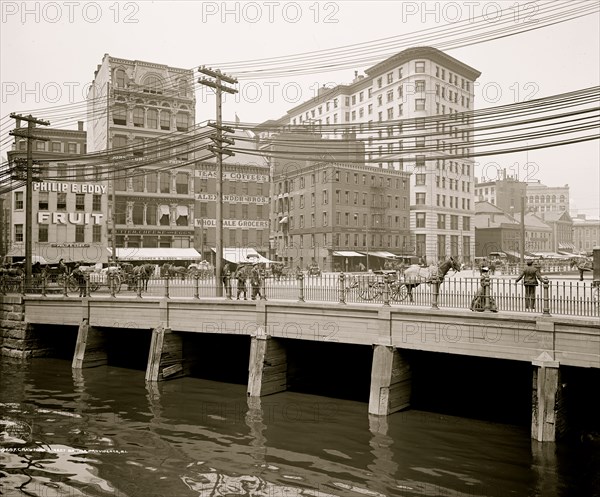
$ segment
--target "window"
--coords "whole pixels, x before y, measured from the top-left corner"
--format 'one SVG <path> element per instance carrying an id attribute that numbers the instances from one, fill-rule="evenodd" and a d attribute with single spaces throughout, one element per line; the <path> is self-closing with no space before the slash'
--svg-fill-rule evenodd
<path id="1" fill-rule="evenodd" d="M 418 213 L 420 212 L 416 213 L 416 228 L 425 228 L 426 226 L 426 213 Z"/>
<path id="2" fill-rule="evenodd" d="M 382 79 L 381 77 L 377 79 L 377 85 L 379 89 L 382 88 Z"/>
<path id="3" fill-rule="evenodd" d="M 124 70 L 122 69 L 116 69 L 114 73 L 114 80 L 116 87 L 123 88 L 125 87 L 126 83 L 126 74 Z"/>
<path id="4" fill-rule="evenodd" d="M 140 107 L 135 107 L 133 111 L 133 123 L 135 127 L 143 127 L 144 125 L 144 109 Z"/>
<path id="5" fill-rule="evenodd" d="M 178 172 L 176 175 L 176 193 L 179 194 L 188 194 L 188 173 Z"/>
<path id="6" fill-rule="evenodd" d="M 155 109 L 149 109 L 147 112 L 147 124 L 148 128 L 155 129 L 159 128 L 158 127 L 158 111 Z"/>
<path id="7" fill-rule="evenodd" d="M 425 205 L 426 201 L 426 193 L 416 193 L 416 204 L 419 205 Z"/>
<path id="8" fill-rule="evenodd" d="M 133 176 L 132 179 L 132 183 L 133 191 L 136 192 L 143 192 L 144 190 L 144 176 L 139 175 L 141 176 Z"/>
<path id="9" fill-rule="evenodd" d="M 38 242 L 48 242 L 48 225 L 46 224 L 39 224 L 38 227 Z"/>
<path id="10" fill-rule="evenodd" d="M 446 215 L 444 214 L 438 214 L 437 217 L 437 228 L 440 229 L 446 229 Z"/>
<path id="11" fill-rule="evenodd" d="M 51 151 L 54 152 L 60 152 L 61 150 L 61 143 L 59 142 L 52 142 L 51 145 Z"/>
<path id="12" fill-rule="evenodd" d="M 160 193 L 170 193 L 170 174 L 165 172 L 161 172 L 163 173 L 160 173 Z"/>
<path id="13" fill-rule="evenodd" d="M 171 126 L 171 114 L 169 110 L 165 109 L 161 109 L 160 116 L 160 125 L 162 130 L 170 130 Z"/>
<path id="14" fill-rule="evenodd" d="M 36 141 L 36 150 L 39 151 L 44 151 L 45 149 L 45 142 L 41 141 Z"/>
<path id="15" fill-rule="evenodd" d="M 65 211 L 66 209 L 67 198 L 67 194 L 65 193 L 57 193 L 57 211 Z"/>
<path id="16" fill-rule="evenodd" d="M 456 230 L 460 229 L 458 227 L 459 224 L 457 215 L 451 215 L 450 218 L 450 229 L 452 230 Z"/>
<path id="17" fill-rule="evenodd" d="M 392 118 L 393 120 L 393 108 L 389 108 L 388 110 L 387 108 L 387 119 L 391 120 Z"/>
<path id="18" fill-rule="evenodd" d="M 15 198 L 14 196 L 15 202 L 15 210 L 23 210 L 24 206 L 24 193 L 22 192 L 15 192 Z"/>
<path id="19" fill-rule="evenodd" d="M 470 218 L 465 216 L 463 216 L 463 231 L 470 231 Z"/>
<path id="20" fill-rule="evenodd" d="M 425 81 L 423 80 L 418 80 L 416 81 L 415 82 L 415 91 L 418 92 L 425 92 Z"/>
<path id="21" fill-rule="evenodd" d="M 38 210 L 46 211 L 48 210 L 49 194 L 48 192 L 39 192 L 38 201 Z"/>
<path id="22" fill-rule="evenodd" d="M 102 240 L 102 226 L 100 225 L 93 225 L 92 232 L 92 242 L 101 242 Z"/>
<path id="23" fill-rule="evenodd" d="M 23 224 L 15 224 L 14 226 L 15 238 L 15 242 L 22 242 L 24 241 Z"/>
<path id="24" fill-rule="evenodd" d="M 393 83 L 393 73 L 391 72 L 387 74 L 387 83 L 389 84 Z"/>
<path id="25" fill-rule="evenodd" d="M 85 226 L 83 225 L 77 225 L 75 231 L 75 242 L 80 243 L 86 242 L 85 241 Z"/>
<path id="26" fill-rule="evenodd" d="M 425 71 L 425 62 L 423 61 L 417 61 L 419 62 L 415 62 L 415 72 L 418 73 L 424 73 Z"/>
<path id="27" fill-rule="evenodd" d="M 424 174 L 416 174 L 415 177 L 415 185 L 417 186 L 421 186 L 426 184 L 426 175 Z"/>
<path id="28" fill-rule="evenodd" d="M 76 194 L 76 211 L 84 211 L 85 209 L 85 194 Z"/>
<path id="29" fill-rule="evenodd" d="M 144 93 L 162 94 L 162 85 L 160 79 L 156 76 L 150 75 L 145 78 L 143 83 L 146 88 L 143 89 Z"/>
<path id="30" fill-rule="evenodd" d="M 391 90 L 387 92 L 386 97 L 386 101 L 388 102 L 392 102 L 394 98 L 394 94 L 393 90 Z"/>
<path id="31" fill-rule="evenodd" d="M 415 109 L 416 111 L 421 110 L 425 110 L 425 99 L 415 99 Z"/>
<path id="32" fill-rule="evenodd" d="M 189 115 L 186 113 L 182 112 L 178 112 L 176 116 L 176 123 L 177 131 L 187 131 L 189 126 Z"/>

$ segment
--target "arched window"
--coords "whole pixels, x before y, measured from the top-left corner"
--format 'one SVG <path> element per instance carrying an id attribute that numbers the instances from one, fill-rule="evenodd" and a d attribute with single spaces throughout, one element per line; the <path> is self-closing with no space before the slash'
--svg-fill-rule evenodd
<path id="1" fill-rule="evenodd" d="M 556 203 L 556 195 L 552 195 L 552 203 Z"/>
<path id="2" fill-rule="evenodd" d="M 535 202 L 536 204 L 540 202 L 539 196 L 537 194 L 535 197 Z"/>
<path id="3" fill-rule="evenodd" d="M 163 87 L 162 82 L 158 76 L 154 75 L 149 75 L 144 78 L 142 85 L 146 87 L 142 90 L 146 93 L 159 94 L 163 94 L 162 89 Z"/>
<path id="4" fill-rule="evenodd" d="M 549 204 L 551 200 L 551 199 L 550 195 L 547 195 L 546 198 L 546 203 L 548 203 Z"/>
<path id="5" fill-rule="evenodd" d="M 114 83 L 116 87 L 121 88 L 125 88 L 126 84 L 127 78 L 125 71 L 122 69 L 116 69 L 114 73 Z"/>
<path id="6" fill-rule="evenodd" d="M 564 203 L 565 201 L 565 197 L 566 196 L 562 195 L 560 197 L 560 203 Z"/>

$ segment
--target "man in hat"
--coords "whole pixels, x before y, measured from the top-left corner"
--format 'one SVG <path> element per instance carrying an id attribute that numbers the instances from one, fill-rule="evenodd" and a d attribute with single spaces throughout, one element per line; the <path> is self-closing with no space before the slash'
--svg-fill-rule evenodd
<path id="1" fill-rule="evenodd" d="M 534 266 L 532 260 L 528 260 L 526 266 L 516 280 L 517 284 L 522 278 L 525 289 L 525 309 L 535 310 L 536 287 L 538 286 L 538 281 L 542 283 L 542 278 L 538 267 Z"/>
<path id="2" fill-rule="evenodd" d="M 472 300 L 470 310 L 475 311 L 482 312 L 486 310 L 486 304 L 485 300 L 486 296 L 484 290 L 483 284 L 482 284 Z M 487 297 L 488 301 L 488 309 L 492 312 L 497 312 L 497 306 L 495 300 L 489 292 L 489 286 L 488 289 L 488 293 Z M 489 282 L 489 276 L 490 270 L 488 266 L 481 266 L 481 275 L 482 279 L 487 277 Z"/>

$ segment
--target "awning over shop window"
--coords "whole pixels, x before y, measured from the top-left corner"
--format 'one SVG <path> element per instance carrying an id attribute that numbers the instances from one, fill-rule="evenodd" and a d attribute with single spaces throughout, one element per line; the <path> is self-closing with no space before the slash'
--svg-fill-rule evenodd
<path id="1" fill-rule="evenodd" d="M 365 255 L 352 251 L 334 251 L 332 255 L 334 256 L 345 257 L 365 257 Z"/>
<path id="2" fill-rule="evenodd" d="M 168 205 L 164 205 L 164 204 L 159 206 L 160 215 L 162 216 L 166 215 L 169 216 L 170 214 L 170 209 Z"/>
<path id="3" fill-rule="evenodd" d="M 229 262 L 237 264 L 242 263 L 269 263 L 273 262 L 258 253 L 255 249 L 251 248 L 243 248 L 234 247 L 230 248 L 223 248 L 223 259 Z M 215 248 L 212 248 L 212 252 L 216 252 Z"/>
<path id="4" fill-rule="evenodd" d="M 284 224 L 288 222 L 288 217 L 286 216 L 287 217 L 283 217 L 279 222 L 280 224 Z"/>
<path id="5" fill-rule="evenodd" d="M 385 251 L 375 251 L 373 252 L 369 252 L 368 255 L 382 258 L 391 259 L 395 259 L 395 255 L 389 252 Z"/>
<path id="6" fill-rule="evenodd" d="M 575 245 L 572 243 L 567 242 L 563 242 L 558 244 L 558 249 L 561 250 L 567 250 L 574 251 L 575 249 Z"/>
<path id="7" fill-rule="evenodd" d="M 103 245 L 97 244 L 68 243 L 56 244 L 50 244 L 45 245 L 39 244 L 35 249 L 38 254 L 32 254 L 32 263 L 49 264 L 57 264 L 62 259 L 66 262 L 82 262 L 88 264 L 102 263 L 107 262 L 108 258 Z M 7 255 L 16 258 L 24 258 L 25 254 L 23 249 L 18 248 L 10 251 Z"/>
<path id="8" fill-rule="evenodd" d="M 177 216 L 183 216 L 187 217 L 188 215 L 188 207 L 179 205 L 178 207 L 177 205 Z"/>
<path id="9" fill-rule="evenodd" d="M 117 259 L 121 261 L 156 261 L 179 260 L 200 260 L 202 259 L 199 253 L 194 248 L 117 248 L 116 251 Z M 110 255 L 112 255 L 112 249 L 107 249 Z"/>

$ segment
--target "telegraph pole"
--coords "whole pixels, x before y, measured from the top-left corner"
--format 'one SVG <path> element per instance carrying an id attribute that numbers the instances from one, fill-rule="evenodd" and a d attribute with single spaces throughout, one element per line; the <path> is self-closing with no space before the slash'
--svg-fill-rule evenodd
<path id="1" fill-rule="evenodd" d="M 32 272 L 32 191 L 33 175 L 32 171 L 33 165 L 33 139 L 47 141 L 48 139 L 33 136 L 33 131 L 36 124 L 49 126 L 51 122 L 34 118 L 30 115 L 26 116 L 11 113 L 10 117 L 17 120 L 17 124 L 21 121 L 28 121 L 27 132 L 21 132 L 17 129 L 10 132 L 9 135 L 27 138 L 27 154 L 26 177 L 26 220 L 25 243 L 25 267 L 26 281 L 30 280 Z"/>
<path id="2" fill-rule="evenodd" d="M 222 164 L 223 160 L 223 155 L 232 156 L 236 154 L 224 148 L 223 144 L 233 145 L 234 141 L 223 136 L 223 132 L 234 133 L 233 128 L 222 126 L 222 92 L 234 94 L 238 91 L 222 84 L 222 82 L 236 84 L 238 80 L 218 71 L 202 66 L 197 70 L 201 73 L 215 79 L 213 81 L 202 78 L 197 79 L 199 83 L 212 88 L 216 90 L 216 123 L 208 125 L 215 128 L 216 132 L 215 136 L 211 138 L 216 145 L 207 147 L 216 157 L 217 178 L 216 185 L 216 236 L 215 240 L 216 262 L 215 266 L 216 276 L 216 296 L 223 296 L 223 288 L 220 282 L 223 264 L 223 218 L 222 213 L 223 199 L 222 194 L 223 172 Z"/>

